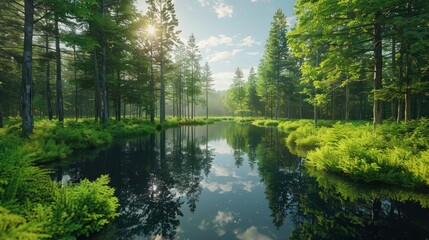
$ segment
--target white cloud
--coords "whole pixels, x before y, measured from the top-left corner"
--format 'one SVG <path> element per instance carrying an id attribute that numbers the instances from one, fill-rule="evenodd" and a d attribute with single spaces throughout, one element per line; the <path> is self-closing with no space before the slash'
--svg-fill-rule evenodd
<path id="1" fill-rule="evenodd" d="M 250 56 L 257 56 L 261 53 L 257 52 L 247 52 L 246 54 Z"/>
<path id="2" fill-rule="evenodd" d="M 216 226 L 222 227 L 233 221 L 232 213 L 230 212 L 228 212 L 218 211 L 213 222 Z"/>
<path id="3" fill-rule="evenodd" d="M 208 6 L 209 4 L 209 0 L 198 0 L 198 1 L 202 7 Z"/>
<path id="4" fill-rule="evenodd" d="M 202 183 L 201 181 L 201 186 L 204 188 L 208 189 L 210 192 L 214 192 L 218 191 L 222 194 L 227 192 L 231 192 L 233 188 L 232 183 L 221 184 L 216 182 L 207 182 L 203 181 Z"/>
<path id="5" fill-rule="evenodd" d="M 242 39 L 241 44 L 240 42 L 239 46 L 244 46 L 251 47 L 255 42 L 255 41 L 252 36 L 247 36 L 246 38 Z"/>
<path id="6" fill-rule="evenodd" d="M 262 234 L 258 231 L 257 227 L 253 226 L 252 226 L 245 231 L 245 232 L 237 234 L 237 236 L 236 237 L 241 240 L 271 240 L 271 238 Z"/>
<path id="7" fill-rule="evenodd" d="M 217 52 L 209 56 L 208 57 L 208 62 L 218 62 L 222 60 L 228 59 L 234 56 L 238 53 L 242 51 L 241 49 L 235 49 L 231 51 L 223 51 Z"/>
<path id="8" fill-rule="evenodd" d="M 231 17 L 234 11 L 233 12 L 233 7 L 222 2 L 217 2 L 213 7 L 218 17 L 218 18 Z"/>
<path id="9" fill-rule="evenodd" d="M 220 176 L 227 177 L 232 175 L 232 174 L 227 168 L 221 167 L 217 165 L 213 164 L 210 170 L 212 174 L 213 173 L 216 176 Z"/>
<path id="10" fill-rule="evenodd" d="M 204 231 L 209 228 L 210 223 L 203 219 L 199 225 L 198 226 L 199 229 L 203 231 Z"/>
<path id="11" fill-rule="evenodd" d="M 202 40 L 198 42 L 198 46 L 202 49 L 208 47 L 215 47 L 219 45 L 231 45 L 232 41 L 232 38 L 221 34 L 217 36 L 212 36 L 207 39 Z"/>
<path id="12" fill-rule="evenodd" d="M 243 186 L 243 190 L 247 191 L 248 192 L 252 192 L 252 191 L 255 186 L 251 181 L 246 181 L 248 182 L 240 182 Z"/>

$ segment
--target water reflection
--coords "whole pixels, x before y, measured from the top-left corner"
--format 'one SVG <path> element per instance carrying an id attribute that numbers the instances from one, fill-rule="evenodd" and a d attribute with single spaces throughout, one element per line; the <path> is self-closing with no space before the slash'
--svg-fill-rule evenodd
<path id="1" fill-rule="evenodd" d="M 260 128 L 256 126 L 228 123 L 206 126 L 177 128 L 135 139 L 124 139 L 93 155 L 79 153 L 68 161 L 55 166 L 57 179 L 76 181 L 82 178 L 94 179 L 101 174 L 109 174 L 121 204 L 121 216 L 101 233 L 90 238 L 105 239 L 203 239 L 355 239 L 426 239 L 429 235 L 429 205 L 428 194 L 408 192 L 403 190 L 358 185 L 335 176 L 310 171 L 305 168 L 305 160 L 291 153 L 285 146 L 284 136 L 274 128 Z"/>

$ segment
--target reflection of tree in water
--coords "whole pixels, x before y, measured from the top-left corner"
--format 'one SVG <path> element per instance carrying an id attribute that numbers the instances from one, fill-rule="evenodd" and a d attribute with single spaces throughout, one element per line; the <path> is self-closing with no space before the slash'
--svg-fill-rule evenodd
<path id="1" fill-rule="evenodd" d="M 415 199 L 424 204 L 429 205 L 426 194 L 413 194 L 395 190 L 386 191 L 378 189 L 370 192 L 370 186 L 364 186 L 360 189 L 353 183 L 345 184 L 341 178 L 328 177 L 323 173 L 317 173 L 317 181 L 303 169 L 301 159 L 293 155 L 285 148 L 283 139 L 279 137 L 277 130 L 273 129 L 266 129 L 256 150 L 260 175 L 266 187 L 265 193 L 270 207 L 273 223 L 279 228 L 283 226 L 288 215 L 295 225 L 290 239 L 426 239 L 429 235 L 429 223 L 426 219 L 429 215 L 429 209 L 422 208 L 418 203 L 407 201 L 407 199 Z"/>
<path id="2" fill-rule="evenodd" d="M 172 190 L 171 185 L 164 180 L 162 174 L 157 176 L 157 174 L 151 173 L 149 184 L 149 192 L 143 196 L 141 200 L 144 202 L 141 214 L 142 216 L 141 222 L 144 235 L 149 236 L 153 235 L 157 236 L 161 236 L 168 239 L 174 238 L 177 228 L 181 222 L 176 218 L 183 215 L 180 208 L 183 203 Z"/>
<path id="3" fill-rule="evenodd" d="M 337 177 L 318 172 L 320 173 L 310 173 L 318 179 L 316 183 L 313 177 L 306 176 L 305 192 L 300 196 L 302 200 L 301 205 L 302 211 L 300 220 L 295 222 L 297 228 L 293 231 L 291 239 L 427 239 L 429 235 L 429 224 L 427 220 L 429 209 L 423 208 L 416 202 L 423 198 L 427 198 L 427 194 L 410 193 L 397 189 L 388 189 L 369 185 L 360 186 L 355 183 L 347 182 Z"/>
<path id="4" fill-rule="evenodd" d="M 213 153 L 207 148 L 202 150 L 201 140 L 195 138 L 195 127 L 183 127 L 169 130 L 172 135 L 172 143 L 167 148 L 165 138 L 165 132 L 160 132 L 160 154 L 159 162 L 151 171 L 151 179 L 149 183 L 149 194 L 145 194 L 142 199 L 145 203 L 142 214 L 142 219 L 145 219 L 142 224 L 144 229 L 143 233 L 147 236 L 154 235 L 158 235 L 169 239 L 175 236 L 176 230 L 180 223 L 178 217 L 183 215 L 180 210 L 183 203 L 182 198 L 186 198 L 186 202 L 191 212 L 196 210 L 198 200 L 202 190 L 200 183 L 203 179 L 203 170 L 211 169 L 211 163 L 213 159 Z"/>
<path id="5" fill-rule="evenodd" d="M 141 139 L 127 140 L 118 144 L 113 144 L 111 148 L 101 153 L 99 157 L 90 162 L 84 159 L 72 163 L 68 168 L 67 173 L 74 179 L 86 178 L 95 179 L 101 174 L 110 173 L 111 184 L 116 190 L 115 194 L 120 200 L 120 216 L 101 233 L 97 235 L 99 239 L 131 239 L 137 236 L 144 236 L 151 238 L 156 236 L 168 239 L 174 238 L 179 224 L 179 217 L 182 216 L 181 207 L 186 202 L 191 212 L 195 212 L 202 189 L 200 184 L 203 179 L 204 174 L 208 175 L 213 159 L 213 151 L 208 148 L 206 135 L 196 139 L 194 127 L 174 128 L 158 134 L 153 134 Z"/>
<path id="6" fill-rule="evenodd" d="M 283 225 L 289 211 L 293 211 L 298 204 L 297 199 L 293 191 L 299 189 L 299 183 L 301 171 L 299 158 L 290 154 L 284 146 L 283 143 L 279 137 L 279 132 L 273 128 L 267 128 L 256 151 L 259 160 L 258 167 L 262 180 L 266 186 L 266 196 L 270 207 L 274 225 L 279 228 Z"/>
<path id="7" fill-rule="evenodd" d="M 259 142 L 259 136 L 260 136 L 259 132 L 264 129 L 254 127 L 248 124 L 229 124 L 224 130 L 226 138 L 228 145 L 232 147 L 233 151 L 233 157 L 235 161 L 235 165 L 238 167 L 242 166 L 244 161 L 244 157 L 247 153 L 249 160 L 250 167 L 253 169 L 256 158 L 256 146 Z"/>

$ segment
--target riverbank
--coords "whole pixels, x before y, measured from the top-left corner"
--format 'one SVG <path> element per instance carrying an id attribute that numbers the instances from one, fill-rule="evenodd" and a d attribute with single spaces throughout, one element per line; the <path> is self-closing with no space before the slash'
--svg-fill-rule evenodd
<path id="1" fill-rule="evenodd" d="M 34 132 L 27 138 L 20 137 L 20 119 L 9 119 L 4 128 L 0 128 L 0 239 L 42 239 L 46 238 L 59 239 L 74 239 L 80 236 L 86 236 L 101 229 L 117 216 L 118 200 L 114 194 L 114 189 L 109 186 L 109 177 L 101 176 L 96 180 L 92 182 L 84 180 L 77 184 L 69 185 L 55 182 L 50 179 L 49 172 L 37 165 L 46 162 L 53 161 L 67 157 L 74 150 L 92 149 L 109 144 L 117 137 L 126 136 L 136 136 L 153 132 L 161 129 L 183 125 L 207 124 L 223 120 L 223 118 L 208 118 L 184 119 L 170 118 L 162 124 L 157 123 L 153 124 L 145 120 L 137 119 L 124 119 L 120 122 L 112 121 L 104 125 L 97 124 L 93 119 L 82 119 L 76 120 L 66 119 L 62 127 L 57 121 L 39 120 L 35 122 Z"/>
<path id="2" fill-rule="evenodd" d="M 324 171 L 333 174 L 358 182 L 369 184 L 384 184 L 403 187 L 409 189 L 420 190 L 429 188 L 429 119 L 421 119 L 402 123 L 388 122 L 378 126 L 374 133 L 371 123 L 363 121 L 340 122 L 325 120 L 319 121 L 317 128 L 313 126 L 312 120 L 257 120 L 252 123 L 261 126 L 276 126 L 280 130 L 288 134 L 285 143 L 291 152 L 306 158 L 306 166 L 322 172 Z"/>

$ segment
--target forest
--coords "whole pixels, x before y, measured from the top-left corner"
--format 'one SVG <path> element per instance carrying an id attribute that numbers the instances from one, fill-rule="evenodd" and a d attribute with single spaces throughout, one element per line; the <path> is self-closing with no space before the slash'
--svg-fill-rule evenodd
<path id="1" fill-rule="evenodd" d="M 165 0 L 146 0 L 147 10 L 144 14 L 137 9 L 135 0 L 1 0 L 0 6 L 0 239 L 73 239 L 99 231 L 118 216 L 118 199 L 109 183 L 109 177 L 104 175 L 93 181 L 85 180 L 68 185 L 51 180 L 50 173 L 42 164 L 66 158 L 74 151 L 86 149 L 93 150 L 111 143 L 116 138 L 142 135 L 173 127 L 211 123 L 223 120 L 233 120 L 268 127 L 274 126 L 287 134 L 284 143 L 293 154 L 306 158 L 306 167 L 317 171 L 333 173 L 353 181 L 401 186 L 409 190 L 427 190 L 429 185 L 429 120 L 429 6 L 425 0 L 357 1 L 320 0 L 316 1 L 300 0 L 295 1 L 296 24 L 290 23 L 281 8 L 274 13 L 265 44 L 265 51 L 258 64 L 245 74 L 238 65 L 227 91 L 214 90 L 214 78 L 209 62 L 204 62 L 196 35 L 192 34 L 183 41 L 175 7 L 181 1 Z"/>

